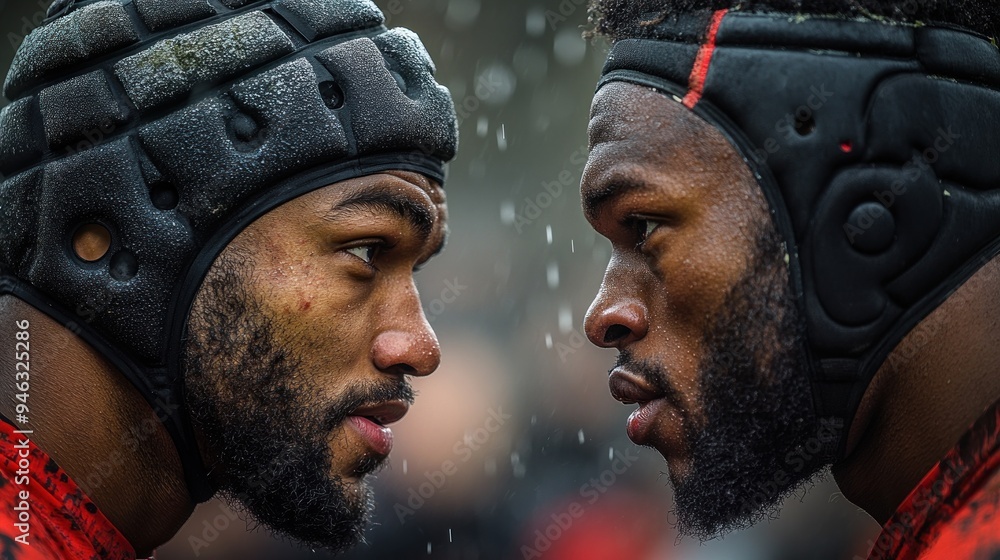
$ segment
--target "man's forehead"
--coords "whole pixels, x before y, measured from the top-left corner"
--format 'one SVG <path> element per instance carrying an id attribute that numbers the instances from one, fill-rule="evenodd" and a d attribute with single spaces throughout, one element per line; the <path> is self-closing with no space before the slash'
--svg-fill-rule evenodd
<path id="1" fill-rule="evenodd" d="M 621 82 L 612 82 L 602 88 L 595 96 L 589 130 L 593 160 L 603 160 L 607 164 L 619 161 L 675 166 L 680 162 L 683 169 L 696 172 L 710 172 L 722 153 L 732 151 L 727 149 L 729 143 L 717 129 L 690 111 L 670 95 L 647 87 Z"/>

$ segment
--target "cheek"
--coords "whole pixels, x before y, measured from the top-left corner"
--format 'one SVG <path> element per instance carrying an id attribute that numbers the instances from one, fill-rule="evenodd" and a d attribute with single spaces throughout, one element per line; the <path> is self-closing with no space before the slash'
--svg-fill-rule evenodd
<path id="1" fill-rule="evenodd" d="M 736 285 L 743 276 L 751 259 L 753 248 L 753 229 L 747 221 L 739 218 L 738 214 L 722 207 L 717 207 L 705 212 L 695 220 L 670 233 L 667 241 L 656 259 L 656 265 L 670 295 L 672 306 L 684 321 L 700 323 L 718 312 L 731 288 Z"/>

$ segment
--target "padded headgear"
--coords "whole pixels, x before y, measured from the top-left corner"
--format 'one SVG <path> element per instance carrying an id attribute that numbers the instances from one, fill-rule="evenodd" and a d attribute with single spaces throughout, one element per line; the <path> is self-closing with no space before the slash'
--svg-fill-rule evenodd
<path id="1" fill-rule="evenodd" d="M 1000 250 L 1000 50 L 988 39 L 961 29 L 815 17 L 723 11 L 670 19 L 651 32 L 657 39 L 625 39 L 613 45 L 599 88 L 616 81 L 650 87 L 672 96 L 725 134 L 752 168 L 770 204 L 774 220 L 788 247 L 792 287 L 805 320 L 811 363 L 810 377 L 818 418 L 841 433 L 827 451 L 830 461 L 844 456 L 847 433 L 869 382 L 894 348 L 921 321 Z"/>
<path id="2" fill-rule="evenodd" d="M 8 176 L 0 186 L 0 293 L 18 295 L 80 335 L 122 371 L 155 408 L 178 445 L 192 497 L 199 502 L 212 496 L 181 397 L 181 352 L 189 311 L 200 284 L 221 250 L 252 221 L 288 200 L 326 185 L 387 170 L 413 170 L 443 184 L 445 163 L 454 157 L 457 146 L 457 119 L 449 92 L 435 81 L 433 63 L 416 35 L 405 29 L 386 30 L 382 13 L 370 0 L 119 0 L 83 1 L 59 0 L 50 11 L 51 17 L 23 41 L 5 82 L 5 93 L 13 102 L 0 113 L 0 171 Z M 97 262 L 85 262 L 74 253 L 71 242 L 79 226 L 97 223 L 112 233 L 111 250 Z"/>

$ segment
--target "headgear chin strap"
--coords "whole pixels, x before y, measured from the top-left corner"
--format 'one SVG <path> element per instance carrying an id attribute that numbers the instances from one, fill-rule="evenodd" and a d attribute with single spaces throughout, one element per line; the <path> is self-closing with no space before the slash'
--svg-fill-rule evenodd
<path id="1" fill-rule="evenodd" d="M 434 80 L 434 66 L 416 35 L 404 29 L 386 30 L 382 13 L 370 0 L 61 0 L 52 7 L 52 17 L 25 39 L 6 78 L 5 93 L 13 102 L 0 113 L 0 171 L 8 176 L 0 187 L 0 294 L 13 294 L 37 307 L 83 338 L 123 372 L 151 404 L 177 444 L 192 499 L 203 502 L 215 492 L 206 475 L 183 401 L 181 359 L 187 318 L 197 290 L 216 257 L 235 236 L 259 216 L 302 194 L 344 180 L 388 170 L 417 171 L 443 184 L 445 163 L 454 157 L 457 146 L 457 121 L 450 94 Z M 79 227 L 97 223 L 111 232 L 111 249 L 97 262 L 86 262 L 73 252 L 72 240 Z"/>
<path id="2" fill-rule="evenodd" d="M 989 40 L 964 30 L 837 19 L 719 11 L 694 28 L 689 19 L 664 23 L 657 39 L 623 39 L 613 46 L 599 88 L 611 82 L 627 82 L 653 88 L 670 95 L 723 132 L 742 154 L 761 184 L 789 253 L 792 286 L 805 319 L 812 365 L 809 373 L 818 417 L 841 432 L 828 451 L 830 461 L 844 457 L 847 433 L 868 384 L 893 349 L 922 320 L 1000 250 L 1000 51 Z"/>

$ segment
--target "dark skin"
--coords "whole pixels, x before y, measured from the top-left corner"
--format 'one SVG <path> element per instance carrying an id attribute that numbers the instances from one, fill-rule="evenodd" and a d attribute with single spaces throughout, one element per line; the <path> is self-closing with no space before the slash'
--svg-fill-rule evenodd
<path id="1" fill-rule="evenodd" d="M 441 347 L 423 312 L 413 278 L 414 270 L 441 251 L 445 239 L 447 212 L 443 188 L 420 174 L 393 171 L 337 183 L 287 202 L 254 222 L 226 247 L 255 255 L 251 285 L 280 329 L 279 334 L 310 348 L 310 359 L 300 370 L 319 379 L 326 395 L 333 399 L 354 384 L 376 380 L 381 376 L 429 375 L 438 367 Z M 10 296 L 0 302 L 0 332 L 14 341 L 14 322 L 24 319 L 31 321 L 32 372 L 30 397 L 32 441 L 51 456 L 75 481 L 84 481 L 115 452 L 123 459 L 95 484 L 86 487 L 98 508 L 127 538 L 141 558 L 174 536 L 193 511 L 174 444 L 140 394 L 93 349 L 31 306 Z M 334 458 L 331 470 L 349 485 L 364 485 L 364 479 L 353 475 L 351 468 L 368 449 L 363 436 L 346 422 L 328 434 Z M 122 433 L 152 419 L 156 426 L 135 453 L 121 447 Z M 0 401 L 0 413 L 13 418 L 13 401 Z M 3 378 L 3 390 L 13 395 L 13 376 Z M 13 372 L 12 355 L 4 358 L 3 365 Z M 211 450 L 203 447 L 203 455 L 211 463 Z M 403 411 L 406 403 L 389 403 Z"/>
<path id="2" fill-rule="evenodd" d="M 699 419 L 697 366 L 704 353 L 701 337 L 707 321 L 718 311 L 727 292 L 746 270 L 756 228 L 770 227 L 768 207 L 760 187 L 734 147 L 717 130 L 668 96 L 632 84 L 614 83 L 603 88 L 594 99 L 590 129 L 591 156 L 581 184 L 585 215 L 596 230 L 611 241 L 614 250 L 602 286 L 586 318 L 586 332 L 595 345 L 631 352 L 637 359 L 661 363 L 680 398 L 659 408 L 647 442 L 663 455 L 673 473 L 682 477 L 689 467 L 689 452 L 680 423 Z M 1000 259 L 994 259 L 910 334 L 879 371 L 850 430 L 848 456 L 832 469 L 843 494 L 882 523 L 988 406 L 1000 398 L 1000 328 L 1000 305 L 994 297 L 1000 284 Z M 612 374 L 613 392 L 617 377 L 652 395 L 656 391 L 627 370 Z"/>

